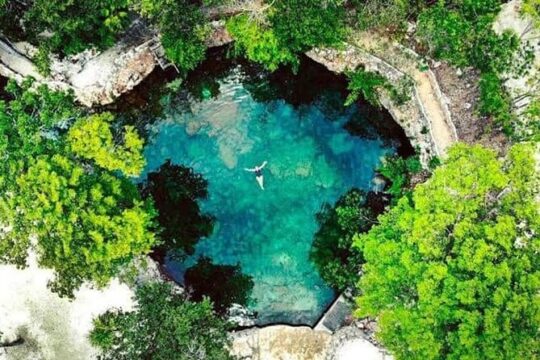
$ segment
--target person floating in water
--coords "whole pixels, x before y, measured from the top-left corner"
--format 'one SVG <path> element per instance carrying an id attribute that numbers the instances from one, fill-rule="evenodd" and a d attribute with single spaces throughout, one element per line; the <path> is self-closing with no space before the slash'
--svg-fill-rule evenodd
<path id="1" fill-rule="evenodd" d="M 251 169 L 247 168 L 245 168 L 245 170 L 250 172 L 254 172 L 256 176 L 256 179 L 261 189 L 264 190 L 264 179 L 262 173 L 262 169 L 266 166 L 267 162 L 268 161 L 264 161 L 261 165 Z"/>

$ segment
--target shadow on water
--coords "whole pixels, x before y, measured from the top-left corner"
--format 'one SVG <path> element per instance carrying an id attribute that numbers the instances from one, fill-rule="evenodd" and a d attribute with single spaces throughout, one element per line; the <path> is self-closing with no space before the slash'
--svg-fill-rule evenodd
<path id="1" fill-rule="evenodd" d="M 296 75 L 289 66 L 284 66 L 272 73 L 265 70 L 259 65 L 237 57 L 230 56 L 229 45 L 208 49 L 206 59 L 195 69 L 189 73 L 186 79 L 180 82 L 175 71 L 171 68 L 164 71 L 158 68 L 133 90 L 123 95 L 114 103 L 104 108 L 113 111 L 120 115 L 123 121 L 135 125 L 144 135 L 146 126 L 155 121 L 172 102 L 178 107 L 183 107 L 186 111 L 190 111 L 190 102 L 204 100 L 219 95 L 219 81 L 228 76 L 235 68 L 240 67 L 243 74 L 245 87 L 257 101 L 271 101 L 281 99 L 296 107 L 311 104 L 318 99 L 325 99 L 316 105 L 332 119 L 336 114 L 345 111 L 344 100 L 348 94 L 346 77 L 341 74 L 335 74 L 303 54 L 298 71 Z M 412 156 L 415 152 L 403 130 L 385 109 L 378 108 L 359 98 L 357 105 L 357 112 L 345 126 L 346 130 L 353 135 L 368 138 L 381 138 L 397 149 L 398 155 L 405 157 Z M 176 86 L 168 86 L 175 81 L 179 81 Z"/>
<path id="2" fill-rule="evenodd" d="M 169 160 L 208 182 L 208 194 L 177 201 L 161 201 L 160 223 L 169 238 L 177 241 L 184 227 L 189 229 L 197 217 L 212 216 L 207 229 L 191 228 L 185 242 L 188 258 L 174 260 L 175 251 L 161 251 L 160 257 L 169 276 L 191 288 L 194 298 L 210 295 L 221 308 L 232 301 L 248 302 L 246 295 L 253 288 L 249 307 L 260 315 L 258 324 L 283 323 L 312 325 L 336 295 L 321 279 L 308 258 L 312 238 L 317 230 L 316 214 L 324 203 L 333 204 L 350 188 L 359 187 L 368 193 L 367 206 L 383 209 L 386 201 L 369 192 L 375 169 L 384 154 L 397 151 L 402 157 L 414 153 L 403 131 L 385 111 L 362 102 L 346 108 L 343 104 L 347 93 L 347 78 L 333 73 L 304 56 L 297 74 L 285 67 L 271 74 L 254 64 L 227 56 L 227 47 L 209 50 L 207 59 L 181 83 L 173 72 L 157 70 L 133 91 L 106 108 L 117 113 L 122 122 L 136 125 L 148 139 L 145 154 L 148 164 L 141 179 L 159 175 L 158 169 Z M 265 172 L 266 191 L 260 191 L 251 175 L 241 170 L 266 159 L 270 160 Z M 183 185 L 174 182 L 159 185 L 152 195 L 166 200 Z M 224 280 L 232 274 L 237 277 L 231 284 Z"/>

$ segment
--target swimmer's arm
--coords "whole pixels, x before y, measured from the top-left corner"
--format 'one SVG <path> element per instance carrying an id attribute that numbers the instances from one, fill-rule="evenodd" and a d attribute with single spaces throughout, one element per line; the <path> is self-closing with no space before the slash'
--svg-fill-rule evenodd
<path id="1" fill-rule="evenodd" d="M 260 169 L 264 168 L 267 164 L 267 160 L 266 162 L 265 160 L 259 168 Z"/>
<path id="2" fill-rule="evenodd" d="M 255 172 L 256 171 L 255 167 L 254 169 L 244 168 L 245 171 L 251 172 Z"/>

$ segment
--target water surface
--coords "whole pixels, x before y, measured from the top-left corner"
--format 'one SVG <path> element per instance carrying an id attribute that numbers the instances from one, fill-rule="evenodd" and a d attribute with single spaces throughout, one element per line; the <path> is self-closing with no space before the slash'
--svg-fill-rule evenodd
<path id="1" fill-rule="evenodd" d="M 177 106 L 174 101 L 169 102 L 162 117 L 151 126 L 145 153 L 147 160 L 146 173 L 156 169 L 169 158 L 175 163 L 191 167 L 208 180 L 209 198 L 201 202 L 201 208 L 216 218 L 213 234 L 199 242 L 196 248 L 196 256 L 182 263 L 170 260 L 166 262 L 166 269 L 181 283 L 183 273 L 198 255 L 209 256 L 217 264 L 241 264 L 243 272 L 252 276 L 255 284 L 250 308 L 257 312 L 259 324 L 282 322 L 300 324 L 313 324 L 336 295 L 324 284 L 308 257 L 313 236 L 319 227 L 314 216 L 325 202 L 333 203 L 351 187 L 371 189 L 374 172 L 384 154 L 394 152 L 394 147 L 371 131 L 369 136 L 352 136 L 345 128 L 351 128 L 351 122 L 358 122 L 364 116 L 358 107 L 342 108 L 343 95 L 335 91 L 324 92 L 303 104 L 292 104 L 282 99 L 261 98 L 254 89 L 265 85 L 263 80 L 247 79 L 241 67 L 234 67 L 213 84 L 212 89 L 200 88 L 202 98 L 216 95 L 207 99 L 190 99 L 188 105 Z M 260 189 L 253 174 L 244 170 L 259 165 L 264 161 L 269 161 L 264 171 L 265 191 Z"/>

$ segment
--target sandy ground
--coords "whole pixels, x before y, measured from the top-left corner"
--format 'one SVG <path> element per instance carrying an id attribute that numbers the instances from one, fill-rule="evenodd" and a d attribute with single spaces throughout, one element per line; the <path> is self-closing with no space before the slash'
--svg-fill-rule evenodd
<path id="1" fill-rule="evenodd" d="M 111 308 L 121 308 L 128 311 L 133 307 L 132 297 L 133 293 L 127 286 L 115 280 L 109 286 L 102 290 L 91 289 L 87 287 L 81 288 L 76 294 L 76 298 L 72 301 L 60 298 L 48 290 L 47 283 L 53 275 L 50 270 L 40 269 L 33 265 L 26 269 L 21 270 L 9 265 L 0 265 L 0 338 L 2 342 L 10 342 L 22 336 L 25 340 L 23 345 L 0 349 L 0 360 L 86 360 L 95 358 L 95 351 L 90 344 L 87 337 L 92 325 L 93 318 Z"/>

